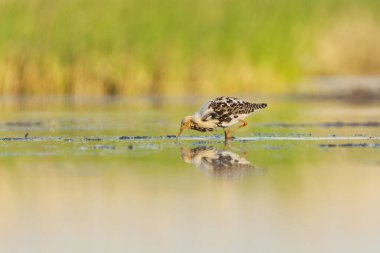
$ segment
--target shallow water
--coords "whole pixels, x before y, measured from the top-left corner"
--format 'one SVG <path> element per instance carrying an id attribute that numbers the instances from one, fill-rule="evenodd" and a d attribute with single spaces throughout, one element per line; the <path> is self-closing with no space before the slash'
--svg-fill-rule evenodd
<path id="1" fill-rule="evenodd" d="M 181 118 L 197 109 L 205 98 L 120 98 L 106 99 L 84 98 L 78 100 L 63 98 L 1 98 L 0 103 L 2 114 L 0 118 L 0 252 L 206 252 L 376 252 L 380 250 L 379 233 L 380 191 L 380 109 L 378 105 L 354 105 L 316 102 L 311 103 L 269 98 L 256 99 L 269 102 L 269 108 L 248 119 L 249 126 L 235 133 L 236 138 L 227 144 L 223 141 L 221 133 L 200 134 L 188 131 L 178 142 L 173 136 L 177 133 Z"/>

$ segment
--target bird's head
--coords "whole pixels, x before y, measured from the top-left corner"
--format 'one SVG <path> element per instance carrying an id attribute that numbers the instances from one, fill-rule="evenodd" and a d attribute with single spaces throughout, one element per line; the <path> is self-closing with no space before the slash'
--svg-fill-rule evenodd
<path id="1" fill-rule="evenodd" d="M 192 163 L 193 156 L 191 150 L 183 146 L 180 147 L 181 156 L 182 160 L 187 163 Z"/>
<path id="2" fill-rule="evenodd" d="M 194 124 L 193 120 L 193 116 L 187 116 L 181 121 L 181 125 L 180 130 L 177 136 L 177 140 L 180 135 L 181 135 L 184 130 L 190 129 L 193 124 Z"/>

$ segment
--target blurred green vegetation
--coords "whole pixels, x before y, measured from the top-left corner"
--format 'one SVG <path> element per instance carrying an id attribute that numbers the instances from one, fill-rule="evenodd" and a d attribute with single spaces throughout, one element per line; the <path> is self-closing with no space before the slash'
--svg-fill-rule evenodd
<path id="1" fill-rule="evenodd" d="M 311 1 L 297 0 L 241 1 L 229 0 L 168 0 L 164 1 L 152 0 L 56 0 L 0 0 L 0 95 L 59 94 L 128 95 L 155 94 L 185 94 L 281 92 L 292 90 L 300 77 L 324 74 L 379 74 L 380 64 L 380 19 L 376 13 L 380 13 L 380 0 L 327 0 Z"/>

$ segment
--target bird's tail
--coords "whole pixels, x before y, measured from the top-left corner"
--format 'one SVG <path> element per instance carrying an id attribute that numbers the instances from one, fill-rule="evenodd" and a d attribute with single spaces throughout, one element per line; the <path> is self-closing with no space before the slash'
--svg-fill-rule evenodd
<path id="1" fill-rule="evenodd" d="M 252 104 L 254 105 L 254 109 L 263 109 L 267 107 L 267 104 L 265 103 L 261 103 L 257 104 Z"/>
<path id="2" fill-rule="evenodd" d="M 252 103 L 250 107 L 249 112 L 254 112 L 256 110 L 263 109 L 267 107 L 267 104 L 265 103 Z"/>

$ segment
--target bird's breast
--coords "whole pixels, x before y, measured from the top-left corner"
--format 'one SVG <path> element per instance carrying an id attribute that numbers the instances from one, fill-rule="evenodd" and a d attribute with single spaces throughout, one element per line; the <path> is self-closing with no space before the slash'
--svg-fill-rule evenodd
<path id="1" fill-rule="evenodd" d="M 226 115 L 226 117 L 222 118 L 219 123 L 218 126 L 221 127 L 226 128 L 224 127 L 229 127 L 238 123 L 239 123 L 240 120 L 244 120 L 250 114 L 239 114 L 241 115 L 234 114 L 236 115 Z"/>
<path id="2" fill-rule="evenodd" d="M 218 123 L 219 123 L 219 120 L 215 119 L 203 120 L 200 118 L 196 118 L 194 122 L 194 125 L 200 128 L 216 128 Z"/>
<path id="3" fill-rule="evenodd" d="M 215 127 L 202 127 L 198 125 L 194 125 L 190 127 L 192 128 L 190 129 L 202 132 L 214 131 L 215 129 Z"/>

